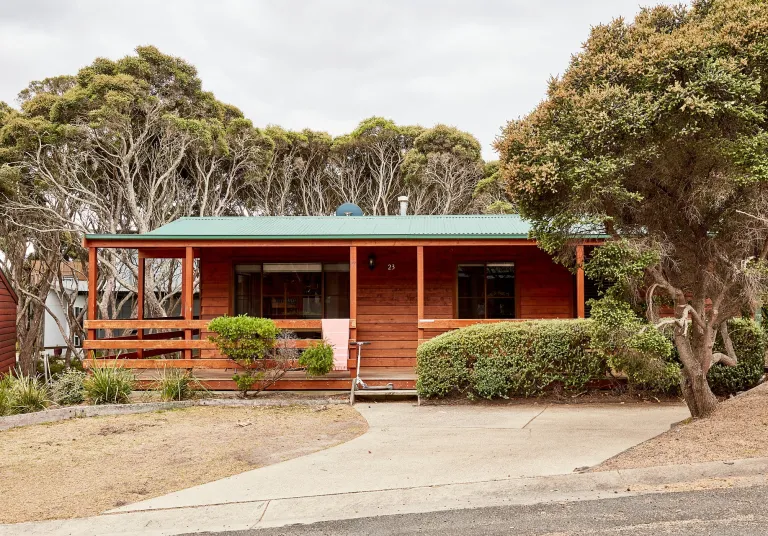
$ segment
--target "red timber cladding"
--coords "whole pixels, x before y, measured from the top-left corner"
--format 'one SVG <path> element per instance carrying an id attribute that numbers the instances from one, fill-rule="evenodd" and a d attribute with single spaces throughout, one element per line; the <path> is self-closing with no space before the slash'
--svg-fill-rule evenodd
<path id="1" fill-rule="evenodd" d="M 457 265 L 466 263 L 501 262 L 514 262 L 516 267 L 517 305 L 517 316 L 521 319 L 574 318 L 574 287 L 573 276 L 568 269 L 553 262 L 550 256 L 536 246 L 498 246 L 482 247 L 472 246 L 462 247 L 425 247 L 425 319 L 446 319 L 455 318 L 457 284 L 456 277 Z M 425 330 L 423 338 L 427 339 L 443 332 L 441 330 Z"/>
<path id="2" fill-rule="evenodd" d="M 241 264 L 271 262 L 304 262 L 349 263 L 349 247 L 307 248 L 294 248 L 283 246 L 255 248 L 204 248 L 200 250 L 200 314 L 202 320 L 210 320 L 219 316 L 234 314 L 234 264 Z M 201 350 L 201 358 L 223 358 L 216 350 Z M 200 337 L 207 338 L 211 332 L 202 332 Z"/>
<path id="3" fill-rule="evenodd" d="M 416 247 L 358 247 L 357 334 L 357 340 L 372 343 L 362 348 L 361 367 L 415 367 L 416 348 L 418 344 L 416 263 Z M 371 254 L 375 255 L 375 267 L 372 271 L 369 267 L 369 258 Z"/>
<path id="4" fill-rule="evenodd" d="M 17 307 L 16 302 L 10 290 L 7 286 L 4 278 L 0 275 L 0 373 L 4 373 L 11 369 L 15 366 L 16 358 L 16 321 Z"/>

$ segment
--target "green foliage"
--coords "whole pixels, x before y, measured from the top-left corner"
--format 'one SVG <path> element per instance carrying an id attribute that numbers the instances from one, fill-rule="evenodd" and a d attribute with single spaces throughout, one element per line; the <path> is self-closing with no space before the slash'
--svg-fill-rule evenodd
<path id="1" fill-rule="evenodd" d="M 319 376 L 327 374 L 333 369 L 333 355 L 334 353 L 333 346 L 323 339 L 313 344 L 303 351 L 299 357 L 298 363 L 301 367 L 305 368 L 307 376 Z"/>
<path id="2" fill-rule="evenodd" d="M 249 366 L 258 360 L 263 359 L 274 346 L 279 330 L 271 319 L 252 317 L 244 315 L 234 317 L 224 316 L 213 319 L 208 325 L 208 329 L 216 335 L 210 338 L 222 353 L 242 366 Z"/>
<path id="3" fill-rule="evenodd" d="M 252 389 L 255 383 L 262 380 L 265 374 L 261 371 L 256 371 L 249 369 L 233 374 L 233 379 L 235 382 L 238 389 L 243 397 L 247 396 L 248 391 Z"/>
<path id="4" fill-rule="evenodd" d="M 732 367 L 717 363 L 710 368 L 707 377 L 712 390 L 716 395 L 726 396 L 750 389 L 758 384 L 764 373 L 766 342 L 766 334 L 757 323 L 749 319 L 734 319 L 729 322 L 729 334 L 738 358 L 737 365 Z M 715 350 L 723 352 L 722 340 L 718 339 Z"/>
<path id="5" fill-rule="evenodd" d="M 86 396 L 90 403 L 95 404 L 116 404 L 128 402 L 135 385 L 135 377 L 132 371 L 118 366 L 109 366 L 104 365 L 91 368 L 89 376 L 84 381 L 84 388 Z"/>
<path id="6" fill-rule="evenodd" d="M 194 396 L 195 386 L 200 384 L 191 372 L 174 368 L 164 368 L 160 373 L 158 378 L 155 383 L 155 389 L 160 393 L 160 398 L 164 401 L 179 401 L 188 399 Z"/>
<path id="7" fill-rule="evenodd" d="M 271 319 L 252 317 L 245 315 L 235 317 L 223 316 L 212 320 L 208 325 L 208 329 L 217 335 L 209 338 L 224 355 L 238 363 L 245 369 L 233 375 L 233 379 L 236 383 L 239 391 L 245 396 L 255 383 L 265 379 L 266 373 L 262 363 L 258 363 L 266 358 L 275 347 L 280 331 Z M 259 371 L 252 370 L 254 365 L 261 367 Z"/>
<path id="8" fill-rule="evenodd" d="M 28 376 L 20 373 L 15 376 L 8 374 L 0 380 L 0 416 L 40 411 L 47 408 L 50 403 L 50 394 L 46 385 L 35 376 Z"/>
<path id="9" fill-rule="evenodd" d="M 591 300 L 592 338 L 593 347 L 604 354 L 610 367 L 625 374 L 632 386 L 663 392 L 673 391 L 678 387 L 680 379 L 680 367 L 674 356 L 674 348 L 668 337 L 639 317 L 626 301 L 609 295 L 599 300 Z"/>
<path id="10" fill-rule="evenodd" d="M 576 321 L 541 321 L 480 324 L 445 333 L 421 345 L 417 352 L 417 388 L 423 397 L 438 397 L 459 393 L 488 398 L 519 396 L 528 397 L 538 395 L 551 388 L 570 390 L 582 389 L 589 381 L 605 377 L 607 370 L 602 354 L 592 351 L 590 345 L 590 320 Z"/>
<path id="11" fill-rule="evenodd" d="M 85 372 L 74 369 L 69 369 L 59 374 L 54 380 L 51 387 L 51 399 L 58 405 L 63 406 L 81 404 L 85 399 L 85 394 L 84 383 L 87 376 Z"/>

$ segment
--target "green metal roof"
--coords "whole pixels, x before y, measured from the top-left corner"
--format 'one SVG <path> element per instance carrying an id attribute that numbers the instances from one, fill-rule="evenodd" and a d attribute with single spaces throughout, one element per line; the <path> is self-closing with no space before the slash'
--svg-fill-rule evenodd
<path id="1" fill-rule="evenodd" d="M 323 240 L 346 239 L 458 239 L 462 238 L 489 239 L 511 238 L 516 239 L 527 239 L 531 225 L 516 215 L 424 215 L 418 216 L 298 216 L 226 217 L 184 217 L 145 234 L 107 235 L 87 235 L 86 239 L 103 239 L 214 240 L 248 239 L 271 240 L 301 240 L 312 239 Z"/>

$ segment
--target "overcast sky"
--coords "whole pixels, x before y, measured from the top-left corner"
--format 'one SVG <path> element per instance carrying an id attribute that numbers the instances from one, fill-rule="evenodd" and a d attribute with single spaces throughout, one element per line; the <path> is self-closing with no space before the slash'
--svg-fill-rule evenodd
<path id="1" fill-rule="evenodd" d="M 49 0 L 1 0 L 0 5 L 0 99 L 18 107 L 16 96 L 30 81 L 60 74 L 73 74 L 99 56 L 116 59 L 131 53 L 137 45 L 153 44 L 165 53 L 182 57 L 197 67 L 205 89 L 213 91 L 219 99 L 237 106 L 259 127 L 271 123 L 294 129 L 309 127 L 336 135 L 352 130 L 360 120 L 377 114 L 403 124 L 450 124 L 474 134 L 481 142 L 486 160 L 496 157 L 490 145 L 505 121 L 528 113 L 545 95 L 547 77 L 561 73 L 587 36 L 590 26 L 621 16 L 631 18 L 638 12 L 641 0 L 408 0 L 247 1 L 197 0 Z"/>

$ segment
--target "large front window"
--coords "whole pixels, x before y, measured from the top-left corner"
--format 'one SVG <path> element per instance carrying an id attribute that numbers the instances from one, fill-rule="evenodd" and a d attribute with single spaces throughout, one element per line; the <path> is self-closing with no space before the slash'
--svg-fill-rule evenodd
<path id="1" fill-rule="evenodd" d="M 294 263 L 265 263 L 235 265 L 235 313 L 277 319 L 349 318 L 349 264 Z"/>
<path id="2" fill-rule="evenodd" d="M 489 263 L 487 264 L 462 264 L 458 266 L 458 318 L 467 319 L 492 319 L 515 318 L 516 314 L 515 293 L 515 263 Z"/>

